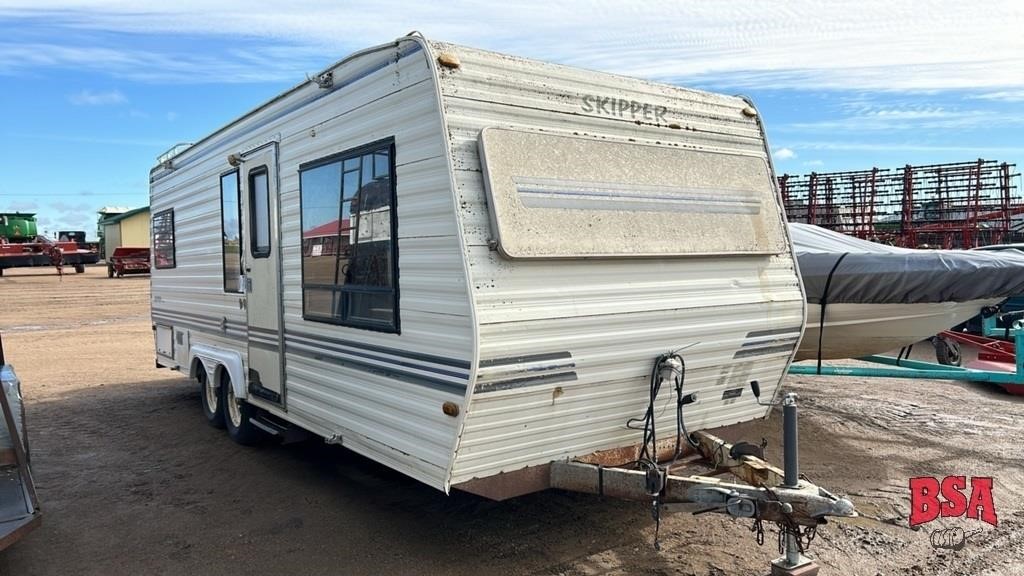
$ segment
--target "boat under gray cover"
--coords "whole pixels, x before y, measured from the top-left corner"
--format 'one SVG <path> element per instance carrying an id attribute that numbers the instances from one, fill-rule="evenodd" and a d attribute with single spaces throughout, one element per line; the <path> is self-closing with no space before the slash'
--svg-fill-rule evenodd
<path id="1" fill-rule="evenodd" d="M 960 302 L 1003 297 L 1024 293 L 1024 254 L 1014 251 L 986 252 L 982 251 L 909 249 L 884 245 L 856 238 L 808 224 L 789 223 L 790 231 L 806 293 L 807 303 L 820 305 L 827 295 L 827 303 L 917 303 Z"/>

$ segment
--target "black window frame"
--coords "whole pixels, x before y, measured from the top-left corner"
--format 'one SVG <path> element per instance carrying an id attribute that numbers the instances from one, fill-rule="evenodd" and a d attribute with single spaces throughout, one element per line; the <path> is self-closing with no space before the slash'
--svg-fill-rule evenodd
<path id="1" fill-rule="evenodd" d="M 236 196 L 235 200 L 237 207 L 237 221 L 239 241 L 238 248 L 239 266 L 238 273 L 239 277 L 244 276 L 244 265 L 243 258 L 244 246 L 242 242 L 242 228 L 241 224 L 243 216 L 241 200 L 242 196 L 240 171 L 238 168 L 222 173 L 219 178 L 220 193 L 221 199 L 221 221 L 222 239 L 221 243 L 222 251 L 222 285 L 225 293 L 235 294 L 244 293 L 244 286 L 239 278 L 238 290 L 228 290 L 227 285 L 228 274 L 227 265 L 227 254 L 224 246 L 225 226 L 226 221 L 224 211 L 224 178 L 233 174 L 235 175 L 235 192 Z"/>
<path id="2" fill-rule="evenodd" d="M 265 165 L 251 169 L 247 172 L 249 220 L 250 251 L 253 257 L 261 259 L 271 256 L 273 244 L 272 212 L 270 203 L 271 197 L 270 191 L 271 187 L 269 168 Z M 267 225 L 268 241 L 265 251 L 257 248 L 258 237 L 257 230 L 257 211 L 256 213 L 254 178 L 260 175 L 265 175 L 267 180 L 266 193 Z"/>
<path id="3" fill-rule="evenodd" d="M 156 269 L 171 269 L 176 268 L 176 234 L 174 210 L 172 207 L 152 214 L 151 229 L 153 252 L 153 264 Z M 157 220 L 165 217 L 169 215 L 170 221 L 170 265 L 160 265 L 157 259 L 157 255 L 158 249 L 156 243 L 157 226 L 155 224 Z"/>
<path id="4" fill-rule="evenodd" d="M 397 199 L 396 149 L 394 137 L 388 137 L 298 165 L 299 182 L 300 248 L 300 262 L 301 266 L 300 287 L 302 302 L 302 315 L 304 320 L 386 333 L 401 334 L 400 293 Z M 309 313 L 306 308 L 305 256 L 302 251 L 303 234 L 305 229 L 303 214 L 302 172 L 334 163 L 344 164 L 347 159 L 357 158 L 380 150 L 386 147 L 389 156 L 390 194 L 389 198 L 391 234 L 391 276 L 393 286 L 389 289 L 377 289 L 366 287 L 345 290 L 345 285 L 336 285 L 332 290 L 344 292 L 392 292 L 392 322 L 388 326 L 378 323 L 355 321 L 341 317 L 328 316 Z M 339 202 L 339 214 L 345 201 L 343 190 Z M 340 177 L 344 178 L 343 168 L 340 172 Z M 336 249 L 341 251 L 340 242 Z"/>

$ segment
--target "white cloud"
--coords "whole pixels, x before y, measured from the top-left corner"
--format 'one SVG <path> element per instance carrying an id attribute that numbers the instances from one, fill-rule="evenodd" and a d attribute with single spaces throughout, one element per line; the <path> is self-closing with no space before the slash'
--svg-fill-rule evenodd
<path id="1" fill-rule="evenodd" d="M 166 149 L 167 145 L 166 140 L 155 139 L 151 140 L 143 139 L 98 137 L 90 136 L 78 136 L 66 134 L 31 133 L 10 133 L 9 136 L 17 138 L 25 138 L 48 141 L 117 146 L 160 148 Z"/>
<path id="2" fill-rule="evenodd" d="M 1016 146 L 954 145 L 934 145 L 911 141 L 899 142 L 891 142 L 819 141 L 802 141 L 793 143 L 793 146 L 805 150 L 852 151 L 867 152 L 952 152 L 972 154 L 975 158 L 978 154 L 988 154 L 1004 156 L 1019 154 L 1024 154 L 1024 146 Z"/>
<path id="3" fill-rule="evenodd" d="M 90 205 L 83 203 L 72 204 L 72 203 L 61 201 L 51 202 L 49 206 L 50 209 L 65 214 L 72 213 L 87 212 L 91 210 Z"/>
<path id="4" fill-rule="evenodd" d="M 751 0 L 742 3 L 637 1 L 633 2 L 525 0 L 514 7 L 467 0 L 451 0 L 442 4 L 403 0 L 379 0 L 370 11 L 364 5 L 315 0 L 283 3 L 266 0 L 224 0 L 213 5 L 203 0 L 179 0 L 175 2 L 104 0 L 4 0 L 0 19 L 32 18 L 49 26 L 73 31 L 190 35 L 265 40 L 261 49 L 220 51 L 217 56 L 139 51 L 89 45 L 24 47 L 21 60 L 11 60 L 12 45 L 0 47 L 0 70 L 23 66 L 84 64 L 99 55 L 98 67 L 117 75 L 163 82 L 248 81 L 258 78 L 300 77 L 295 71 L 320 67 L 352 50 L 386 41 L 417 28 L 434 37 L 515 54 L 663 80 L 735 87 L 794 87 L 806 89 L 925 90 L 959 88 L 982 90 L 995 94 L 1024 86 L 1024 35 L 1019 33 L 1024 14 L 1024 2 L 998 0 L 981 9 L 970 3 L 947 0 L 867 0 L 850 4 L 820 0 L 796 0 L 782 4 L 769 0 Z"/>
<path id="5" fill-rule="evenodd" d="M 35 201 L 11 201 L 4 203 L 0 202 L 0 212 L 28 212 L 30 213 L 38 210 L 39 206 Z"/>
<path id="6" fill-rule="evenodd" d="M 30 73 L 40 67 L 86 69 L 126 80 L 161 83 L 226 83 L 280 81 L 296 81 L 301 78 L 301 71 L 320 69 L 329 63 L 333 58 L 321 56 L 314 61 L 301 57 L 309 53 L 308 49 L 262 49 L 256 52 L 262 56 L 262 61 L 253 61 L 261 57 L 250 53 L 243 57 L 236 53 L 221 55 L 159 52 L 137 49 L 62 45 L 47 43 L 0 42 L 0 74 Z M 73 96 L 81 96 L 82 104 L 87 104 L 95 94 L 84 91 Z M 291 57 L 273 55 L 291 53 Z M 117 99 L 116 95 L 106 94 L 111 99 Z"/>
<path id="7" fill-rule="evenodd" d="M 55 206 L 50 206 L 50 215 L 40 215 L 37 219 L 40 233 L 52 236 L 62 230 L 84 230 L 88 239 L 96 235 L 96 211 L 95 207 L 82 204 L 69 209 L 59 209 Z M 61 204 L 60 208 L 70 208 Z"/>
<path id="8" fill-rule="evenodd" d="M 778 148 L 773 151 L 773 157 L 777 160 L 788 160 L 797 158 L 797 153 L 790 148 L 786 147 L 781 147 L 783 148 Z"/>
<path id="9" fill-rule="evenodd" d="M 824 162 L 820 160 L 808 160 L 810 161 L 805 161 L 800 164 L 807 167 L 819 167 L 824 165 Z"/>
<path id="10" fill-rule="evenodd" d="M 1007 91 L 1000 91 L 987 93 L 975 96 L 978 99 L 1007 102 L 1024 102 L 1024 90 L 1011 90 Z"/>
<path id="11" fill-rule="evenodd" d="M 96 92 L 86 89 L 81 90 L 81 91 L 68 95 L 68 100 L 73 104 L 80 106 L 98 106 L 119 104 L 127 102 L 127 98 L 118 90 L 113 90 Z"/>
<path id="12" fill-rule="evenodd" d="M 838 105 L 839 112 L 828 119 L 809 122 L 794 122 L 773 127 L 780 132 L 805 132 L 809 131 L 834 132 L 853 132 L 915 130 L 964 130 L 988 127 L 1024 124 L 1024 114 L 1010 114 L 992 109 L 964 109 L 959 106 L 950 107 L 921 101 L 919 95 L 912 101 L 902 102 L 889 96 L 882 103 L 860 94 L 843 100 Z"/>

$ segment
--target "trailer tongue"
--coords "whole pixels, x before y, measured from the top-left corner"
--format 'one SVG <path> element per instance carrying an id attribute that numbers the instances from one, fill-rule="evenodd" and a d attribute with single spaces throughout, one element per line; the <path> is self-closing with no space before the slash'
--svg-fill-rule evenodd
<path id="1" fill-rule="evenodd" d="M 651 514 L 660 528 L 660 514 L 678 510 L 681 504 L 689 504 L 693 514 L 717 513 L 736 518 L 751 518 L 758 545 L 764 544 L 765 521 L 776 525 L 779 536 L 779 552 L 785 554 L 772 562 L 772 576 L 814 575 L 818 570 L 817 563 L 803 555 L 816 535 L 817 526 L 827 523 L 827 517 L 857 517 L 854 505 L 848 499 L 839 497 L 803 478 L 799 472 L 796 394 L 789 393 L 783 401 L 785 470 L 780 469 L 763 460 L 763 448 L 743 442 L 731 444 L 707 432 L 698 431 L 687 436 L 687 443 L 694 449 L 682 459 L 680 435 L 687 434 L 681 420 L 674 446 L 647 445 L 647 438 L 653 439 L 653 430 L 645 431 L 645 443 L 639 448 L 640 458 L 626 464 L 607 466 L 606 462 L 621 461 L 622 450 L 567 461 L 555 462 L 550 465 L 550 487 L 630 500 L 651 501 Z M 741 482 L 727 482 L 714 477 L 729 472 Z M 751 383 L 755 396 L 760 396 L 757 381 Z M 659 549 L 658 532 L 656 527 L 654 546 Z M 703 465 L 703 473 L 695 469 Z"/>

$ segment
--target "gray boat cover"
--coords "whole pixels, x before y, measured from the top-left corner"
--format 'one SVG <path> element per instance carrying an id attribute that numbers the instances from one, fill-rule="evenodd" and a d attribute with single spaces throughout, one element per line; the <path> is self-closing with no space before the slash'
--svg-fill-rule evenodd
<path id="1" fill-rule="evenodd" d="M 856 238 L 808 224 L 790 223 L 789 228 L 809 304 L 821 304 L 827 294 L 827 303 L 916 303 L 963 302 L 975 300 L 1001 298 L 1024 293 L 1024 253 L 1017 250 L 991 251 L 909 249 L 884 245 Z"/>

